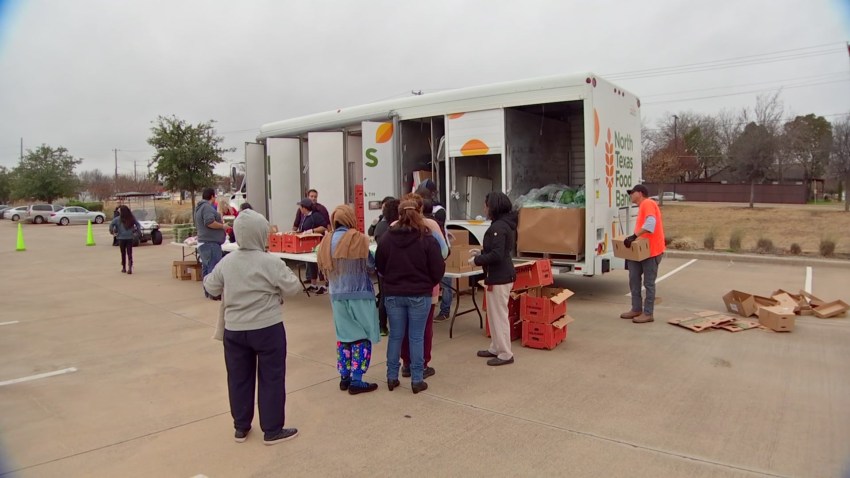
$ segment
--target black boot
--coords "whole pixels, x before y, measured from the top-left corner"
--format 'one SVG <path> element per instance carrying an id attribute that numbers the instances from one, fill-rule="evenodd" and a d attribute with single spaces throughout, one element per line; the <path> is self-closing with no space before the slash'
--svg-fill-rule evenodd
<path id="1" fill-rule="evenodd" d="M 131 262 L 127 271 L 127 274 L 130 275 L 132 274 L 133 266 L 132 262 Z"/>

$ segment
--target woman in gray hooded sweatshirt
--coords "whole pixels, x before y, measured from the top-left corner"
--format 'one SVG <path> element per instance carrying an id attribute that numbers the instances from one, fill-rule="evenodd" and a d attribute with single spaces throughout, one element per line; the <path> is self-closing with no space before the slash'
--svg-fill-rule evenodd
<path id="1" fill-rule="evenodd" d="M 271 445 L 296 437 L 298 432 L 296 428 L 284 428 L 286 354 L 287 350 L 286 334 L 280 309 L 284 297 L 298 294 L 302 289 L 297 276 L 279 259 L 265 252 L 270 224 L 261 214 L 249 209 L 241 212 L 234 223 L 235 233 L 239 239 L 239 249 L 225 256 L 204 279 L 204 289 L 212 297 L 222 296 L 224 315 L 224 333 L 223 338 L 230 407 L 235 429 L 235 441 L 244 443 L 251 427 L 254 411 L 254 391 L 257 378 L 258 406 L 265 445 Z"/>

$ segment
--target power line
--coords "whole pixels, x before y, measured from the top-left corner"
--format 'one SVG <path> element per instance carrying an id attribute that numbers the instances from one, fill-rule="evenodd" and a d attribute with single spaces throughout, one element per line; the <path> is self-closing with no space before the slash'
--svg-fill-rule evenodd
<path id="1" fill-rule="evenodd" d="M 646 100 L 644 99 L 661 96 L 667 96 L 679 94 L 693 93 L 731 88 L 737 88 L 754 86 L 778 83 L 787 82 L 793 82 L 805 80 L 816 80 L 839 76 L 848 75 L 848 71 L 842 71 L 802 77 L 790 78 L 761 82 L 705 88 L 673 92 L 659 93 L 647 95 L 641 95 L 641 99 Z"/>
<path id="2" fill-rule="evenodd" d="M 809 87 L 850 81 L 850 78 L 837 80 L 818 82 L 799 85 L 785 86 L 763 89 L 751 90 L 742 92 L 714 95 L 678 99 L 649 102 L 643 104 L 647 106 L 662 104 L 700 100 L 749 94 L 773 91 L 780 89 L 793 89 L 805 87 Z"/>

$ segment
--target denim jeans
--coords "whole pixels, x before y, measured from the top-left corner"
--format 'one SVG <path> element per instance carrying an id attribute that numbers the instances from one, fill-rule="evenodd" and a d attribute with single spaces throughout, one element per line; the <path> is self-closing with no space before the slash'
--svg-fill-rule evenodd
<path id="1" fill-rule="evenodd" d="M 628 260 L 628 265 L 629 279 L 632 302 L 632 311 L 637 312 L 642 310 L 645 315 L 652 316 L 654 312 L 655 293 L 656 291 L 655 283 L 660 263 L 662 259 L 663 254 L 640 261 L 634 261 Z M 646 292 L 645 300 L 642 300 L 642 289 L 641 278 Z"/>
<path id="2" fill-rule="evenodd" d="M 451 304 L 453 297 L 453 293 L 451 288 L 453 279 L 445 277 L 441 280 L 442 292 L 440 303 L 439 314 L 447 317 L 450 315 L 451 309 Z"/>
<path id="3" fill-rule="evenodd" d="M 389 339 L 387 353 L 387 380 L 397 380 L 399 375 L 401 346 L 406 330 L 409 338 L 409 346 L 411 358 L 411 371 L 412 383 L 418 383 L 423 381 L 424 358 L 424 336 L 427 319 L 431 306 L 431 297 L 399 296 L 388 296 L 384 298 L 389 322 Z"/>
<path id="4" fill-rule="evenodd" d="M 213 270 L 222 257 L 222 249 L 220 244 L 214 243 L 205 243 L 198 246 L 198 251 L 202 265 L 202 276 L 205 277 Z M 205 296 L 209 296 L 208 295 L 205 291 Z"/>

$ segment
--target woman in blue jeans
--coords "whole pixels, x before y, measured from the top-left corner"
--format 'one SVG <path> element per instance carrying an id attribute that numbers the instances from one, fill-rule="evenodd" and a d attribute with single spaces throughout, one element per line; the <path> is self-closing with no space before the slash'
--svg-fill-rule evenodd
<path id="1" fill-rule="evenodd" d="M 388 387 L 390 391 L 400 385 L 399 378 L 401 344 L 407 330 L 411 357 L 411 388 L 415 394 L 428 388 L 424 378 L 424 332 L 431 305 L 432 290 L 440 281 L 445 271 L 445 263 L 438 243 L 425 223 L 416 202 L 412 200 L 403 200 L 399 206 L 399 219 L 381 238 L 376 253 L 376 268 L 381 277 L 382 294 L 388 315 L 390 333 L 387 355 L 387 371 Z"/>

